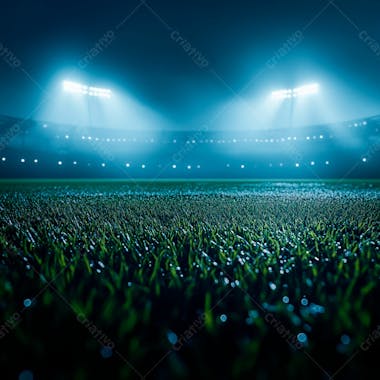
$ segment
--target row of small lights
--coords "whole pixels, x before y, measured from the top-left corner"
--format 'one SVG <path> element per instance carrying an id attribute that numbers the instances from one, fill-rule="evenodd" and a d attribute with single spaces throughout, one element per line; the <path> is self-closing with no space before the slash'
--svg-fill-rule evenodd
<path id="1" fill-rule="evenodd" d="M 26 159 L 25 158 L 21 158 L 19 163 L 26 163 Z M 311 161 L 309 166 L 314 166 L 316 165 L 316 161 Z M 63 161 L 57 161 L 57 162 L 58 167 L 63 165 Z M 246 169 L 246 165 L 241 163 L 240 168 L 242 169 Z M 362 157 L 362 162 L 366 163 L 367 162 L 367 158 L 366 157 Z M 33 163 L 37 164 L 39 163 L 39 159 L 35 159 L 34 158 Z M 72 165 L 76 166 L 79 162 L 73 160 Z M 128 168 L 132 167 L 130 163 L 127 163 L 124 165 Z M 330 165 L 330 161 L 327 160 L 323 163 L 326 165 Z M 178 168 L 176 164 L 174 164 L 170 166 L 174 169 Z M 2 157 L 0 161 L 5 162 L 6 161 L 6 157 Z M 146 164 L 142 164 L 140 168 L 145 169 L 146 168 Z M 187 165 L 187 169 L 190 170 L 192 169 L 192 165 Z M 295 167 L 299 167 L 302 165 L 299 163 L 295 163 Z M 106 163 L 102 163 L 100 167 L 106 167 Z M 279 166 L 281 167 L 285 167 L 284 163 L 280 163 Z M 199 164 L 195 166 L 199 170 L 201 166 Z M 268 167 L 272 167 L 274 166 L 271 162 Z M 226 167 L 229 168 L 231 164 L 226 164 Z"/>
<path id="2" fill-rule="evenodd" d="M 201 143 L 238 143 L 243 142 L 245 143 L 249 142 L 262 143 L 279 143 L 281 142 L 301 140 L 303 139 L 296 136 L 295 137 L 291 137 L 283 138 L 285 137 L 274 139 L 275 138 L 267 139 L 250 139 L 244 138 L 246 139 L 220 140 L 198 140 L 200 141 L 194 140 L 188 140 L 187 139 L 186 144 L 190 144 L 190 143 L 194 144 L 198 142 Z M 304 140 L 310 141 L 308 140 L 324 139 L 325 137 L 324 135 L 321 135 L 317 136 L 308 136 L 304 138 Z M 173 140 L 173 143 L 176 143 L 176 140 Z M 330 139 L 334 136 L 330 135 Z"/>
<path id="3" fill-rule="evenodd" d="M 363 122 L 358 122 L 351 124 L 348 125 L 349 128 L 356 127 L 367 126 L 367 121 L 361 121 Z M 43 124 L 42 126 L 44 129 L 48 128 L 48 126 L 47 124 Z M 65 135 L 65 138 L 69 138 L 69 136 L 67 135 Z M 126 140 L 125 138 L 121 141 L 125 142 Z M 82 136 L 82 139 L 85 139 L 85 136 Z M 121 139 L 118 139 L 119 142 Z M 114 141 L 114 139 L 111 140 Z"/>
<path id="4" fill-rule="evenodd" d="M 277 143 L 289 141 L 304 140 L 309 141 L 311 140 L 324 139 L 325 135 L 313 136 L 308 136 L 304 138 L 291 137 L 283 138 L 285 137 L 274 139 L 275 138 L 267 139 L 246 139 L 218 140 L 211 139 L 199 140 L 187 140 L 185 144 L 192 144 L 201 143 L 199 144 L 208 143 L 215 143 L 219 144 L 230 143 L 242 143 L 240 142 L 249 143 L 253 142 L 258 143 Z M 107 142 L 138 142 L 137 138 L 130 139 L 122 138 L 101 138 L 89 136 L 82 136 L 81 139 L 83 140 Z M 155 143 L 154 138 L 143 141 L 146 143 Z M 176 145 L 177 141 L 175 138 L 172 143 Z M 65 139 L 69 139 L 70 137 L 69 135 L 65 135 Z M 333 136 L 331 135 L 328 137 L 333 138 Z M 61 138 L 58 135 L 57 138 Z"/>
<path id="5" fill-rule="evenodd" d="M 360 122 L 352 124 L 351 124 L 348 126 L 349 128 L 356 127 L 366 126 L 367 125 L 367 121 L 362 121 L 364 122 Z"/>
<path id="6" fill-rule="evenodd" d="M 241 139 L 223 140 L 217 140 L 211 139 L 199 140 L 199 143 L 234 143 L 245 142 L 268 143 L 276 143 L 294 140 L 298 140 L 297 137 L 281 137 L 283 138 L 272 139 L 247 139 L 247 138 L 240 140 Z M 84 140 L 90 140 L 106 142 L 137 142 L 137 138 L 130 139 L 124 138 L 103 138 L 88 136 L 82 136 L 81 139 Z M 349 128 L 355 127 L 359 127 L 368 125 L 367 121 L 363 121 L 348 125 Z M 308 141 L 318 139 L 318 136 L 306 136 L 304 139 Z M 147 143 L 153 143 L 156 141 L 152 138 L 144 141 Z M 186 143 L 188 144 L 192 143 L 194 144 L 198 142 L 195 140 L 187 140 Z M 65 139 L 69 139 L 70 137 L 67 133 L 64 137 Z M 324 135 L 319 135 L 319 139 L 324 139 Z M 49 126 L 45 123 L 42 128 L 46 128 Z M 177 140 L 173 139 L 172 143 L 177 143 Z M 328 137 L 333 138 L 333 136 L 331 135 Z M 57 138 L 61 138 L 58 135 Z M 302 140 L 302 138 L 298 138 L 298 139 Z"/>

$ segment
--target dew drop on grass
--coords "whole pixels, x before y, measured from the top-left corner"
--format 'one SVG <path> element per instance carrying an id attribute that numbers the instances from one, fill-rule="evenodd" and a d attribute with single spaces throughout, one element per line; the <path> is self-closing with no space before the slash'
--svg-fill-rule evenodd
<path id="1" fill-rule="evenodd" d="M 308 304 L 308 299 L 306 298 L 302 298 L 301 301 L 301 305 L 303 306 L 307 306 Z"/>
<path id="2" fill-rule="evenodd" d="M 100 351 L 100 353 L 103 359 L 107 359 L 111 357 L 112 357 L 113 353 L 112 348 L 105 346 L 103 346 Z"/>
<path id="3" fill-rule="evenodd" d="M 323 307 L 323 306 L 312 303 L 310 305 L 310 312 L 313 314 L 323 314 L 325 311 L 325 307 Z"/>
<path id="4" fill-rule="evenodd" d="M 223 315 L 219 315 L 221 316 L 219 317 L 221 322 L 224 323 L 227 321 L 227 316 L 225 314 L 221 314 Z"/>
<path id="5" fill-rule="evenodd" d="M 286 304 L 290 303 L 289 302 L 289 297 L 287 296 L 285 296 L 282 298 L 282 302 Z"/>
<path id="6" fill-rule="evenodd" d="M 170 331 L 167 334 L 167 338 L 169 342 L 169 343 L 173 345 L 177 343 L 178 339 L 177 335 L 174 332 Z"/>
<path id="7" fill-rule="evenodd" d="M 341 340 L 342 344 L 347 345 L 349 344 L 351 340 L 349 336 L 345 334 L 341 336 Z"/>
<path id="8" fill-rule="evenodd" d="M 305 344 L 307 341 L 307 335 L 304 333 L 300 333 L 297 335 L 297 339 L 300 343 Z"/>
<path id="9" fill-rule="evenodd" d="M 259 314 L 256 310 L 250 310 L 248 313 L 249 317 L 253 319 L 254 319 L 258 318 Z"/>
<path id="10" fill-rule="evenodd" d="M 293 312 L 294 310 L 294 305 L 290 304 L 287 306 L 287 310 L 290 312 Z"/>
<path id="11" fill-rule="evenodd" d="M 269 286 L 272 291 L 276 290 L 277 287 L 276 284 L 275 285 L 272 281 L 271 283 L 270 281 Z"/>
<path id="12" fill-rule="evenodd" d="M 26 308 L 30 307 L 32 304 L 32 300 L 28 298 L 24 300 L 23 303 Z"/>

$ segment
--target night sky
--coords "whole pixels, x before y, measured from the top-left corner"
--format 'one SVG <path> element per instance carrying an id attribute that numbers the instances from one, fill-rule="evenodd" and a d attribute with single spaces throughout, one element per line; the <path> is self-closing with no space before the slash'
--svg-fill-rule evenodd
<path id="1" fill-rule="evenodd" d="M 342 109 L 338 116 L 343 119 L 345 107 L 348 117 L 363 116 L 380 112 L 380 47 L 376 41 L 380 41 L 380 2 L 372 0 L 337 0 L 333 3 L 326 0 L 293 1 L 275 0 L 259 1 L 249 0 L 219 1 L 213 0 L 170 0 L 141 2 L 137 0 L 119 1 L 83 1 L 3 0 L 1 7 L 0 38 L 0 114 L 38 118 L 41 100 L 54 96 L 54 83 L 66 76 L 83 79 L 89 83 L 121 89 L 136 101 L 160 115 L 172 125 L 185 128 L 208 120 L 224 104 L 241 98 L 248 102 L 278 88 L 295 86 L 303 82 L 325 80 L 338 85 L 336 96 L 347 100 L 338 104 Z M 349 96 L 343 89 L 351 90 Z"/>

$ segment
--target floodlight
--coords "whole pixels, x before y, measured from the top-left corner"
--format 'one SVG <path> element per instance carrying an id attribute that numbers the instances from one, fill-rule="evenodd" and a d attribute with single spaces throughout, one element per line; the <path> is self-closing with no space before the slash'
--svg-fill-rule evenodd
<path id="1" fill-rule="evenodd" d="M 292 97 L 292 90 L 290 89 L 284 89 L 282 90 L 273 91 L 272 94 L 272 98 L 280 100 L 290 98 Z"/>
<path id="2" fill-rule="evenodd" d="M 68 81 L 64 81 L 63 83 L 63 87 L 64 91 L 72 93 L 85 94 L 89 93 L 88 92 L 88 87 L 84 85 L 74 82 Z"/>
<path id="3" fill-rule="evenodd" d="M 320 87 L 318 83 L 311 83 L 313 84 L 309 84 L 291 89 L 285 89 L 274 91 L 273 91 L 271 95 L 272 99 L 277 100 L 281 100 L 293 98 L 310 95 L 317 94 L 319 91 Z"/>
<path id="4" fill-rule="evenodd" d="M 89 87 L 88 90 L 88 94 L 91 96 L 103 97 L 110 98 L 111 96 L 111 90 L 107 89 L 100 88 L 96 87 Z"/>
<path id="5" fill-rule="evenodd" d="M 319 84 L 315 83 L 311 84 L 310 84 L 293 89 L 292 94 L 293 97 L 297 97 L 302 96 L 316 94 L 319 92 Z"/>
<path id="6" fill-rule="evenodd" d="M 110 98 L 112 93 L 110 89 L 100 88 L 86 85 L 75 82 L 69 81 L 63 81 L 63 90 L 66 92 L 85 95 L 91 96 L 98 97 Z"/>

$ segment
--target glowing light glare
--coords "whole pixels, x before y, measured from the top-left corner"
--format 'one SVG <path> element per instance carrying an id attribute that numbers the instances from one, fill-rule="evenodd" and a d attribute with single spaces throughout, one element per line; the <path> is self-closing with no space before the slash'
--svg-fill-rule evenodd
<path id="1" fill-rule="evenodd" d="M 318 94 L 319 92 L 319 85 L 318 83 L 314 83 L 312 84 L 311 84 L 300 87 L 293 89 L 293 97 L 303 96 L 308 95 Z"/>
<path id="2" fill-rule="evenodd" d="M 89 86 L 74 82 L 70 81 L 63 81 L 63 90 L 66 92 L 85 95 L 97 97 L 107 98 L 111 98 L 112 92 L 110 89 L 101 88 L 97 87 Z"/>
<path id="3" fill-rule="evenodd" d="M 75 93 L 86 94 L 88 93 L 88 86 L 82 85 L 82 84 L 70 81 L 63 81 L 63 90 L 67 92 Z"/>
<path id="4" fill-rule="evenodd" d="M 290 89 L 283 89 L 285 90 L 281 90 L 273 91 L 272 94 L 272 98 L 280 100 L 290 98 L 292 97 L 292 90 Z"/>
<path id="5" fill-rule="evenodd" d="M 91 96 L 103 97 L 110 98 L 112 93 L 110 89 L 106 89 L 95 87 L 89 87 L 88 90 L 89 90 L 88 94 Z"/>
<path id="6" fill-rule="evenodd" d="M 302 86 L 292 89 L 285 89 L 274 91 L 273 91 L 271 95 L 272 99 L 279 100 L 281 100 L 293 98 L 310 95 L 314 95 L 319 93 L 320 87 L 318 83 L 314 83 Z"/>

